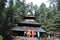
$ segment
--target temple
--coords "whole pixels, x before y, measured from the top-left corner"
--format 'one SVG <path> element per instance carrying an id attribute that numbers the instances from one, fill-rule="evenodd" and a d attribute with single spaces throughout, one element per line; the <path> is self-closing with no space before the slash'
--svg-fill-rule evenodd
<path id="1" fill-rule="evenodd" d="M 28 14 L 24 16 L 22 21 L 21 21 L 17 23 L 17 27 L 16 25 L 15 27 L 11 29 L 13 37 L 14 36 L 24 36 L 24 31 L 25 33 L 28 29 L 33 30 L 36 32 L 38 32 L 38 30 L 41 34 L 41 35 L 46 32 L 46 31 L 42 29 L 40 24 L 39 23 L 35 21 L 35 16 L 30 15 L 32 14 Z"/>

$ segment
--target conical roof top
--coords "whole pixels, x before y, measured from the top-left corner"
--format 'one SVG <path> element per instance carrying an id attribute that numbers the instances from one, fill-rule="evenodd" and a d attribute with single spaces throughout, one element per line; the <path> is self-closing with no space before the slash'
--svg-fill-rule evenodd
<path id="1" fill-rule="evenodd" d="M 35 15 L 34 17 L 29 11 L 24 17 L 24 19 L 35 19 Z"/>

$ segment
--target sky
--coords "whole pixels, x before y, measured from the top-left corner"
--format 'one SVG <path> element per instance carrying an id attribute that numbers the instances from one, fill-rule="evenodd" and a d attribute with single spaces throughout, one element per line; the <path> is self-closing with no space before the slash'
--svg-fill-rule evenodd
<path id="1" fill-rule="evenodd" d="M 31 2 L 33 2 L 34 6 L 36 3 L 38 7 L 42 4 L 40 3 L 45 3 L 47 8 L 49 5 L 49 4 L 48 0 L 26 0 L 26 2 L 27 4 Z"/>
<path id="2" fill-rule="evenodd" d="M 36 4 L 38 7 L 42 4 L 40 3 L 45 3 L 47 8 L 48 6 L 49 8 L 49 4 L 48 0 L 26 0 L 26 4 L 33 2 L 34 6 Z M 7 2 L 6 8 L 7 6 L 8 5 L 9 5 Z M 14 0 L 14 1 L 15 1 L 16 0 Z"/>

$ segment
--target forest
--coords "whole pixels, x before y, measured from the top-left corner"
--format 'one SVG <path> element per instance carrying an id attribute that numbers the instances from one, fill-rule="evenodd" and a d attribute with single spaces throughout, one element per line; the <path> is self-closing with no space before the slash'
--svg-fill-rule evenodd
<path id="1" fill-rule="evenodd" d="M 21 21 L 23 16 L 25 16 L 25 14 L 27 14 L 29 12 L 36 17 L 35 19 L 40 25 L 41 23 L 41 27 L 45 30 L 46 30 L 46 31 L 48 34 L 52 31 L 56 31 L 57 35 L 60 35 L 60 0 L 49 0 L 48 2 L 50 3 L 49 7 L 46 7 L 46 4 L 42 3 L 39 7 L 37 5 L 33 5 L 33 3 L 32 2 L 28 4 L 26 4 L 26 0 L 16 0 L 14 4 L 14 0 L 8 0 L 10 1 L 6 0 L 0 0 L 0 34 L 4 39 L 2 40 L 7 40 L 5 39 L 9 40 L 11 40 L 4 37 L 10 37 L 11 35 L 10 29 L 14 27 L 14 23 L 15 24 L 20 21 Z M 8 2 L 8 6 L 7 4 Z"/>

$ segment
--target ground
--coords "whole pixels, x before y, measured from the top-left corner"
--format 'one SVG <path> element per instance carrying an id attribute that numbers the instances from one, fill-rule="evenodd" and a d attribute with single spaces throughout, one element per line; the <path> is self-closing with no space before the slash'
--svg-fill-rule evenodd
<path id="1" fill-rule="evenodd" d="M 57 37 L 56 40 L 59 40 Z"/>
<path id="2" fill-rule="evenodd" d="M 31 38 L 26 37 L 16 36 L 15 38 L 15 35 L 13 40 L 39 40 L 35 37 L 36 38 L 29 37 Z M 2 40 L 2 37 L 0 35 L 0 40 Z M 59 40 L 59 38 L 54 39 L 57 40 Z M 46 39 L 48 40 L 48 38 Z M 41 38 L 40 40 L 42 40 Z M 45 40 L 44 38 L 43 40 Z M 52 40 L 52 39 L 51 38 L 51 40 Z"/>
<path id="3" fill-rule="evenodd" d="M 21 37 L 18 36 L 14 37 L 14 40 L 39 40 L 35 37 L 36 38 L 29 37 L 31 38 L 25 37 Z M 45 40 L 45 39 L 46 38 L 42 39 L 40 37 L 40 40 Z M 55 40 L 59 40 L 57 37 Z M 46 40 L 49 40 L 48 37 Z M 49 39 L 51 40 L 53 40 L 53 39 Z"/>

